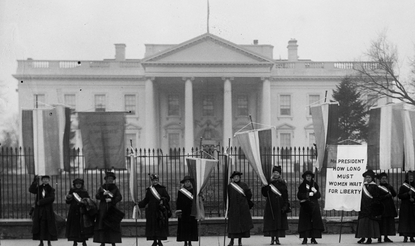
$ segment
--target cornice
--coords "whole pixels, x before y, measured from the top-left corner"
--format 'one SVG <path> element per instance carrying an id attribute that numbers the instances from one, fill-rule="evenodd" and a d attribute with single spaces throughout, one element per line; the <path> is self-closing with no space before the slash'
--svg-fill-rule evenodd
<path id="1" fill-rule="evenodd" d="M 26 74 L 22 75 L 20 74 L 16 74 L 12 76 L 19 80 L 36 79 L 51 80 L 55 79 L 76 80 L 134 80 L 145 81 L 146 77 L 143 75 L 60 75 L 56 74 L 58 75 L 30 74 Z"/>
<path id="2" fill-rule="evenodd" d="M 142 64 L 145 67 L 164 67 L 162 66 L 169 67 L 268 67 L 273 68 L 271 67 L 275 64 L 269 62 L 247 63 L 240 63 L 234 62 L 230 63 L 224 62 L 175 62 L 147 62 Z"/>
<path id="3" fill-rule="evenodd" d="M 340 80 L 345 77 L 343 76 L 308 76 L 310 77 L 304 76 L 296 76 L 294 75 L 289 77 L 285 76 L 281 77 L 278 76 L 274 76 L 270 77 L 270 80 L 273 81 L 327 81 Z"/>

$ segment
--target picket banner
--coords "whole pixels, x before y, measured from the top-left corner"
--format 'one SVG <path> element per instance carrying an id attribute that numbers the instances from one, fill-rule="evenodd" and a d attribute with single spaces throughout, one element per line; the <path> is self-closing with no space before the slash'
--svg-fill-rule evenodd
<path id="1" fill-rule="evenodd" d="M 328 165 L 326 175 L 325 210 L 360 211 L 361 192 L 362 190 L 364 180 L 362 174 L 366 171 L 367 159 L 367 145 L 329 145 L 327 149 L 328 157 Z"/>

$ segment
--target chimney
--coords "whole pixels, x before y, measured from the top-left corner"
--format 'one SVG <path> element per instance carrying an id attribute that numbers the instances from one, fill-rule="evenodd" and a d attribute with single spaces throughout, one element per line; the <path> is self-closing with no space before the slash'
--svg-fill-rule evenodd
<path id="1" fill-rule="evenodd" d="M 288 48 L 288 61 L 292 62 L 297 61 L 298 61 L 298 53 L 297 46 L 298 48 L 297 41 L 298 40 L 292 39 L 290 40 L 289 40 L 287 48 Z"/>
<path id="2" fill-rule="evenodd" d="M 125 61 L 125 49 L 126 45 L 124 44 L 115 44 L 115 60 L 118 61 Z"/>
<path id="3" fill-rule="evenodd" d="M 258 45 L 258 40 L 256 38 L 254 41 L 253 39 L 253 44 L 256 45 Z"/>

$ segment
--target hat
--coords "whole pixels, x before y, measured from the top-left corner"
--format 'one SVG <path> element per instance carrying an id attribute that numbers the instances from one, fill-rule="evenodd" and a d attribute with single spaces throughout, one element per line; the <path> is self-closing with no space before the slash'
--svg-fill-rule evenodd
<path id="1" fill-rule="evenodd" d="M 377 178 L 380 179 L 385 176 L 386 177 L 387 177 L 389 176 L 385 173 L 387 172 L 384 172 L 377 174 Z"/>
<path id="2" fill-rule="evenodd" d="M 106 180 L 108 176 L 109 177 L 113 177 L 113 179 L 116 179 L 116 177 L 114 173 L 115 172 L 106 172 L 104 179 Z"/>
<path id="3" fill-rule="evenodd" d="M 231 174 L 230 178 L 232 178 L 237 175 L 240 176 L 242 175 L 242 173 L 238 171 L 235 171 Z"/>
<path id="4" fill-rule="evenodd" d="M 282 172 L 282 170 L 281 166 L 275 166 L 272 168 L 272 172 L 278 171 L 281 175 Z"/>
<path id="5" fill-rule="evenodd" d="M 75 178 L 73 181 L 73 185 L 77 184 L 81 184 L 84 185 L 84 180 L 80 178 Z"/>
<path id="6" fill-rule="evenodd" d="M 155 174 L 149 174 L 151 182 L 152 181 L 157 179 L 158 180 L 159 180 L 159 176 Z"/>
<path id="7" fill-rule="evenodd" d="M 41 175 L 41 180 L 44 178 L 49 178 L 50 180 L 50 176 L 48 175 L 43 175 L 42 177 Z"/>
<path id="8" fill-rule="evenodd" d="M 306 171 L 302 174 L 302 178 L 305 179 L 307 175 L 311 175 L 312 178 L 314 178 L 314 176 L 315 176 L 313 172 L 309 170 Z"/>
<path id="9" fill-rule="evenodd" d="M 189 176 L 186 176 L 183 178 L 184 179 L 179 182 L 181 183 L 185 183 L 185 181 L 190 180 L 188 181 L 193 181 L 194 179 L 193 178 Z"/>
<path id="10" fill-rule="evenodd" d="M 375 172 L 374 174 L 373 170 L 366 170 L 368 171 L 364 172 L 362 176 L 364 177 L 369 176 L 373 179 L 375 178 Z"/>

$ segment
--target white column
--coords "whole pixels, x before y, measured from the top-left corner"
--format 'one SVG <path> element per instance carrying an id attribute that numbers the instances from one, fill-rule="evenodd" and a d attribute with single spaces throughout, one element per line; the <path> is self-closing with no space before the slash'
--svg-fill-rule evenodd
<path id="1" fill-rule="evenodd" d="M 231 80 L 234 78 L 223 78 L 224 82 L 224 104 L 223 113 L 224 111 L 223 120 L 223 141 L 222 146 L 227 147 L 229 143 L 229 139 L 230 139 L 230 143 L 232 147 L 233 132 L 232 119 L 233 114 L 232 113 L 232 89 Z"/>
<path id="2" fill-rule="evenodd" d="M 271 124 L 271 89 L 270 82 L 268 78 L 262 78 L 263 82 L 262 101 L 262 122 L 259 122 L 265 125 L 270 126 Z"/>
<path id="3" fill-rule="evenodd" d="M 186 153 L 190 153 L 192 151 L 192 147 L 194 147 L 194 129 L 193 108 L 193 87 L 192 82 L 193 78 L 183 78 L 185 81 L 185 135 L 185 149 Z"/>
<path id="4" fill-rule="evenodd" d="M 145 126 L 144 130 L 145 134 L 145 138 L 144 140 L 145 146 L 143 146 L 146 150 L 150 148 L 151 150 L 155 148 L 156 148 L 156 137 L 157 139 L 156 132 L 155 110 L 154 95 L 154 90 L 153 79 L 155 78 L 149 78 L 146 80 L 145 87 L 145 100 L 146 104 L 145 106 L 146 110 L 145 119 Z"/>

